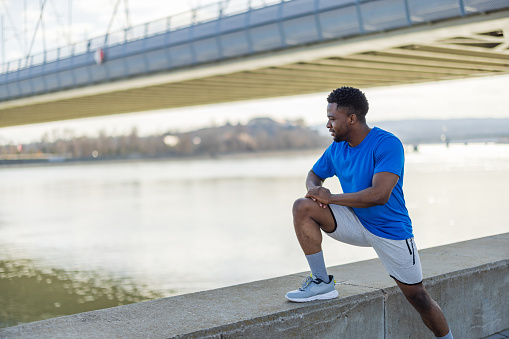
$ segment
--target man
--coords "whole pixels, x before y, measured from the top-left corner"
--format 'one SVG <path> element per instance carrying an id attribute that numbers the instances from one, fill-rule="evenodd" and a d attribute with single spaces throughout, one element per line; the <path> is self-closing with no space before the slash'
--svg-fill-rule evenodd
<path id="1" fill-rule="evenodd" d="M 395 281 L 407 299 L 419 313 L 426 326 L 439 338 L 453 338 L 441 309 L 438 305 L 428 294 L 422 283 L 422 272 L 419 257 L 412 233 L 412 225 L 406 207 L 402 189 L 404 169 L 404 149 L 398 138 L 382 129 L 368 127 L 365 117 L 369 108 L 366 97 L 360 90 L 350 87 L 342 87 L 331 92 L 328 97 L 327 116 L 327 126 L 334 140 L 308 174 L 306 181 L 307 193 L 305 197 L 297 200 L 293 207 L 294 226 L 297 237 L 310 266 L 312 276 L 307 278 L 299 289 L 285 294 L 288 300 L 298 302 L 335 298 L 339 295 L 335 289 L 333 276 L 327 274 L 321 247 L 322 231 L 336 240 L 358 246 L 372 246 L 388 272 Z M 335 195 L 322 186 L 324 179 L 334 176 L 338 176 L 344 193 Z"/>

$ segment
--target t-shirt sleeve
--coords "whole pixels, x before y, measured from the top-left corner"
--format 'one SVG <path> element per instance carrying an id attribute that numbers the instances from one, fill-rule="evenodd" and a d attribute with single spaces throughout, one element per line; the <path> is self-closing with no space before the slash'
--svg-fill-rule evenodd
<path id="1" fill-rule="evenodd" d="M 325 151 L 323 154 L 314 165 L 312 169 L 315 174 L 322 179 L 326 179 L 332 177 L 336 174 L 334 168 L 331 154 L 332 154 L 331 150 L 334 144 L 331 144 Z"/>
<path id="2" fill-rule="evenodd" d="M 375 163 L 374 174 L 381 172 L 388 172 L 393 173 L 401 177 L 403 172 L 404 164 L 404 151 L 403 146 L 398 138 L 391 136 L 393 137 L 384 138 L 379 144 L 376 148 L 375 153 Z"/>

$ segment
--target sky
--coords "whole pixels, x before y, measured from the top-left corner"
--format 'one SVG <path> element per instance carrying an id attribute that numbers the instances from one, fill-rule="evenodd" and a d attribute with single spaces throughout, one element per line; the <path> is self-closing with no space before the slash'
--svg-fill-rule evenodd
<path id="1" fill-rule="evenodd" d="M 195 7 L 213 4 L 213 0 L 0 0 L 0 14 L 5 30 L 1 60 L 8 61 L 22 57 L 29 51 L 34 55 L 44 50 L 65 45 L 68 41 L 76 42 L 105 34 L 111 21 L 110 32 L 122 30 L 128 23 L 133 26 L 185 12 Z M 245 123 L 255 117 L 270 117 L 276 120 L 303 119 L 309 125 L 325 124 L 327 92 L 272 99 L 258 100 L 116 115 L 96 118 L 89 118 L 4 128 L 0 128 L 0 144 L 22 144 L 40 140 L 43 134 L 58 136 L 65 130 L 73 130 L 75 135 L 96 135 L 102 130 L 111 135 L 128 134 L 135 126 L 141 136 L 172 131 L 185 131 L 213 125 L 221 125 L 225 123 Z M 385 120 L 416 119 L 493 118 L 509 118 L 509 75 L 487 77 L 363 89 L 370 103 L 370 110 L 367 124 Z M 40 1 L 47 1 L 41 17 Z M 118 3 L 116 15 L 112 15 Z M 37 29 L 38 18 L 42 18 Z M 264 0 L 251 0 L 258 3 Z"/>

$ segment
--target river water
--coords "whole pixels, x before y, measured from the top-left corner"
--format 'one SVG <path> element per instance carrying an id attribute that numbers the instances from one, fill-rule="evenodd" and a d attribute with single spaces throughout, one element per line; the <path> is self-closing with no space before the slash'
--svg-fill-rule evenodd
<path id="1" fill-rule="evenodd" d="M 304 181 L 307 172 L 322 151 L 308 152 L 300 154 L 255 157 L 61 165 L 36 167 L 0 168 L 0 327 L 145 300 L 220 287 L 304 271 L 308 268 L 293 231 L 291 209 L 293 201 L 305 194 Z M 404 190 L 418 245 L 421 249 L 500 233 L 509 232 L 507 205 L 509 198 L 509 144 L 452 145 L 447 148 L 443 145 L 421 145 L 418 152 L 407 151 Z M 372 249 L 349 246 L 324 238 L 325 263 L 330 266 L 376 257 Z M 333 191 L 340 191 L 340 186 L 333 178 L 324 183 Z"/>

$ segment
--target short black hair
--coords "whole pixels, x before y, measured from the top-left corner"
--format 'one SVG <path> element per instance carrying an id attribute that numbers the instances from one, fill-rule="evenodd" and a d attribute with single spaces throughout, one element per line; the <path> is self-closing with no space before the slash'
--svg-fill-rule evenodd
<path id="1" fill-rule="evenodd" d="M 348 115 L 355 114 L 360 121 L 365 121 L 365 117 L 369 109 L 369 105 L 366 97 L 364 93 L 357 88 L 349 87 L 343 86 L 345 87 L 338 88 L 332 91 L 327 98 L 328 103 L 336 103 L 338 108 L 344 108 L 348 111 Z"/>

